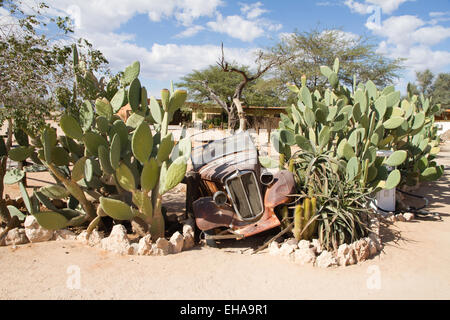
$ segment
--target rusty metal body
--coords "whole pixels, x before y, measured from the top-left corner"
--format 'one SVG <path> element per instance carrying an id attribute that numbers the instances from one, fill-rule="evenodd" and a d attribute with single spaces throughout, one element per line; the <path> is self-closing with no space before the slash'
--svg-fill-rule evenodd
<path id="1" fill-rule="evenodd" d="M 258 160 L 258 153 L 249 134 L 245 132 L 220 140 L 215 141 L 193 150 L 192 154 L 193 170 L 186 175 L 187 192 L 186 203 L 187 211 L 194 215 L 197 227 L 204 232 L 220 228 L 225 229 L 228 234 L 224 236 L 223 232 L 216 236 L 216 240 L 226 237 L 240 239 L 274 228 L 281 224 L 275 212 L 276 207 L 290 202 L 290 195 L 295 193 L 295 182 L 292 173 L 286 170 L 282 170 L 275 173 L 273 182 L 267 186 L 263 185 L 259 179 L 262 169 Z M 216 192 L 224 192 L 227 196 L 227 203 L 217 204 L 213 197 Z"/>

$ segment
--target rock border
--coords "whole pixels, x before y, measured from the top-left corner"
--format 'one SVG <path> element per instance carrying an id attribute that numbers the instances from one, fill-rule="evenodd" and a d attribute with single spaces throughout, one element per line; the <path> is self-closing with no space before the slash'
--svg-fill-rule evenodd
<path id="1" fill-rule="evenodd" d="M 34 216 L 30 215 L 25 218 L 24 228 L 15 228 L 9 231 L 1 241 L 0 246 L 14 246 L 22 244 L 55 240 L 60 241 L 70 240 L 77 241 L 92 247 L 98 247 L 104 250 L 123 255 L 162 256 L 179 253 L 195 247 L 194 234 L 194 222 L 191 218 L 184 222 L 182 233 L 178 231 L 173 234 L 170 239 L 160 238 L 153 242 L 150 233 L 131 242 L 128 237 L 125 227 L 120 224 L 115 225 L 108 237 L 104 237 L 103 233 L 95 230 L 88 237 L 87 230 L 83 231 L 78 235 L 69 230 L 64 229 L 55 231 L 47 230 L 40 226 Z M 369 227 L 372 231 L 368 237 L 359 240 L 349 245 L 344 243 L 334 252 L 322 250 L 318 239 L 297 241 L 291 237 L 280 244 L 274 241 L 268 247 L 269 254 L 286 258 L 300 265 L 312 264 L 324 268 L 334 266 L 346 266 L 356 264 L 376 255 L 382 250 L 383 246 L 379 233 L 380 225 L 379 219 L 375 217 L 371 219 Z M 403 221 L 411 221 L 415 218 L 413 213 L 405 213 L 403 214 L 391 215 L 386 218 L 390 222 Z M 4 230 L 0 227 L 0 233 Z"/>
<path id="2" fill-rule="evenodd" d="M 269 254 L 275 256 L 280 256 L 300 265 L 312 264 L 314 266 L 324 268 L 335 266 L 348 266 L 362 262 L 376 255 L 382 250 L 383 246 L 381 239 L 379 235 L 380 225 L 379 218 L 371 218 L 369 227 L 372 231 L 370 232 L 368 237 L 359 240 L 350 244 L 343 244 L 334 252 L 322 250 L 318 239 L 313 239 L 312 241 L 304 240 L 297 241 L 293 238 L 286 239 L 283 243 L 280 244 L 274 241 L 268 247 Z"/>
<path id="3" fill-rule="evenodd" d="M 195 244 L 193 220 L 186 220 L 183 226 L 183 234 L 178 231 L 173 234 L 170 239 L 159 238 L 153 244 L 150 233 L 133 241 L 128 238 L 126 228 L 120 224 L 115 225 L 108 237 L 104 237 L 103 233 L 95 230 L 88 236 L 87 230 L 84 230 L 78 235 L 71 231 L 66 229 L 56 230 L 57 231 L 48 230 L 39 225 L 35 217 L 29 214 L 24 221 L 24 228 L 16 228 L 9 230 L 1 242 L 0 246 L 14 246 L 22 244 L 50 241 L 77 241 L 82 243 L 91 247 L 97 247 L 117 254 L 126 255 L 141 255 L 162 256 L 170 254 L 175 254 L 193 248 Z M 0 234 L 4 229 L 0 228 Z"/>

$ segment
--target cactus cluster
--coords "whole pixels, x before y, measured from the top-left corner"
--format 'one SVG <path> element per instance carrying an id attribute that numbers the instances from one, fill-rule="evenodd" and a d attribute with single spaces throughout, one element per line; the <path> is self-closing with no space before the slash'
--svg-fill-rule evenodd
<path id="1" fill-rule="evenodd" d="M 373 191 L 396 188 L 399 184 L 413 183 L 412 179 L 438 179 L 444 170 L 432 160 L 439 150 L 433 116 L 441 108 L 437 105 L 431 106 L 431 99 L 410 95 L 402 101 L 400 93 L 391 85 L 380 91 L 372 81 L 354 86 L 352 91 L 340 85 L 337 76 L 339 69 L 339 62 L 337 58 L 333 68 L 321 66 L 321 73 L 328 78 L 331 87 L 322 94 L 318 91 L 311 93 L 306 86 L 306 79 L 302 78 L 302 88 L 288 84 L 289 89 L 298 94 L 298 103 L 287 109 L 287 115 L 282 114 L 278 130 L 272 133 L 271 142 L 280 155 L 280 160 L 278 164 L 266 158 L 260 159 L 263 165 L 284 167 L 285 163 L 293 158 L 291 148 L 295 146 L 303 150 L 318 154 L 325 152 L 339 161 L 340 166 L 336 165 L 336 171 L 339 167 L 345 170 L 346 181 L 357 181 L 363 186 Z M 388 157 L 377 156 L 378 150 L 390 150 L 394 153 Z M 396 167 L 390 173 L 385 166 Z"/>
<path id="2" fill-rule="evenodd" d="M 436 164 L 434 157 L 439 152 L 437 130 L 434 124 L 434 114 L 439 112 L 440 106 L 432 104 L 430 99 L 413 95 L 408 91 L 408 96 L 402 99 L 400 93 L 391 85 L 379 91 L 372 81 L 356 85 L 356 79 L 351 89 L 341 85 L 338 78 L 340 60 L 336 59 L 333 68 L 323 66 L 319 69 L 328 80 L 330 87 L 323 92 L 316 91 L 312 93 L 306 86 L 306 77 L 301 78 L 302 87 L 288 84 L 288 88 L 298 95 L 298 103 L 286 109 L 287 114 L 281 114 L 278 130 L 272 133 L 270 138 L 273 146 L 279 154 L 279 161 L 266 157 L 260 157 L 260 161 L 263 166 L 285 168 L 293 172 L 297 182 L 300 196 L 317 197 L 316 230 L 324 247 L 328 249 L 332 249 L 345 242 L 349 243 L 367 235 L 367 229 L 364 221 L 371 214 L 368 205 L 374 192 L 381 190 L 416 184 L 420 180 L 436 180 L 443 174 L 443 167 Z M 295 222 L 294 235 L 299 236 L 300 227 L 306 218 L 304 202 L 303 208 L 297 207 L 292 214 Z M 382 150 L 391 150 L 390 156 L 383 156 Z"/>
<path id="3" fill-rule="evenodd" d="M 315 197 L 309 198 L 308 197 L 303 200 L 303 204 L 298 204 L 295 206 L 294 217 L 294 222 L 293 235 L 297 241 L 302 240 L 311 240 L 314 235 L 315 235 L 317 227 L 317 220 L 316 216 L 317 206 L 316 199 Z"/>
<path id="4" fill-rule="evenodd" d="M 162 211 L 162 195 L 176 186 L 184 177 L 191 148 L 190 139 L 183 136 L 175 146 L 174 137 L 168 130 L 168 124 L 174 113 L 184 104 L 187 95 L 185 90 L 161 90 L 162 107 L 153 96 L 148 104 L 147 92 L 138 79 L 141 67 L 138 61 L 126 68 L 121 79 L 121 87 L 110 100 L 106 98 L 97 98 L 94 103 L 86 99 L 81 105 L 77 116 L 66 113 L 60 118 L 59 126 L 65 135 L 57 136 L 57 130 L 48 126 L 43 130 L 39 139 L 35 139 L 32 145 L 16 148 L 13 155 L 15 160 L 33 159 L 37 162 L 46 166 L 58 183 L 35 190 L 32 197 L 47 207 L 50 211 L 40 212 L 29 210 L 41 225 L 49 229 L 59 229 L 71 225 L 79 225 L 90 221 L 88 231 L 93 230 L 105 215 L 118 220 L 135 220 L 145 224 L 154 238 L 163 237 L 165 229 Z M 125 123 L 116 113 L 126 104 L 130 105 L 132 111 Z M 67 199 L 68 208 L 58 210 L 52 203 L 51 199 Z M 16 172 L 5 178 L 15 181 L 19 180 L 20 172 Z"/>

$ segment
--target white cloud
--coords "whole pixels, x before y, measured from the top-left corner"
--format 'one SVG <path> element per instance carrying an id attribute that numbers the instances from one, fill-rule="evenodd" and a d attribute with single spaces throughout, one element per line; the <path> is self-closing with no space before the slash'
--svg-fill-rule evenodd
<path id="1" fill-rule="evenodd" d="M 204 27 L 199 25 L 194 25 L 196 26 L 189 27 L 180 33 L 175 36 L 178 38 L 184 38 L 191 37 L 195 35 L 199 32 L 205 29 Z"/>
<path id="2" fill-rule="evenodd" d="M 264 29 L 260 27 L 257 21 L 246 20 L 240 16 L 236 15 L 224 17 L 220 14 L 218 14 L 216 20 L 208 22 L 207 25 L 214 31 L 221 33 L 225 33 L 231 37 L 239 39 L 243 41 L 252 41 L 256 38 L 261 37 L 264 33 Z"/>
<path id="3" fill-rule="evenodd" d="M 381 8 L 382 12 L 386 14 L 390 14 L 397 10 L 400 5 L 408 1 L 413 1 L 411 0 L 366 0 L 363 2 L 352 0 L 345 0 L 344 4 L 350 8 L 354 12 L 361 14 L 368 14 L 374 11 L 374 6 L 377 6 Z"/>
<path id="4" fill-rule="evenodd" d="M 78 30 L 93 30 L 106 32 L 115 30 L 130 19 L 137 14 L 146 14 L 151 21 L 158 22 L 164 19 L 173 18 L 178 22 L 185 26 L 190 26 L 197 19 L 203 17 L 212 17 L 217 12 L 217 8 L 223 4 L 223 0 L 115 0 L 82 0 L 78 1 L 68 0 L 48 0 L 47 3 L 58 10 L 67 14 L 75 20 L 75 25 Z"/>
<path id="5" fill-rule="evenodd" d="M 238 3 L 241 7 L 241 12 L 246 16 L 234 15 L 223 17 L 219 12 L 216 16 L 216 20 L 208 22 L 207 25 L 213 31 L 226 34 L 231 37 L 239 39 L 243 41 L 250 42 L 264 35 L 267 31 L 271 32 L 278 31 L 282 28 L 282 25 L 260 17 L 264 13 L 269 11 L 260 7 L 263 5 L 260 1 L 252 4 Z"/>
<path id="6" fill-rule="evenodd" d="M 268 10 L 264 9 L 261 8 L 263 4 L 260 2 L 255 2 L 257 3 L 250 4 L 240 3 L 241 7 L 241 12 L 245 14 L 248 19 L 254 19 L 258 17 L 264 13 L 268 12 Z"/>
<path id="7" fill-rule="evenodd" d="M 138 59 L 141 63 L 141 71 L 142 77 L 152 79 L 157 79 L 161 81 L 175 80 L 189 73 L 194 69 L 202 69 L 216 62 L 220 56 L 221 52 L 220 46 L 214 45 L 193 45 L 161 44 L 155 43 L 149 48 L 144 48 L 128 41 L 131 36 L 126 34 L 119 34 L 111 33 L 107 34 L 101 33 L 90 34 L 91 39 L 95 44 L 96 48 L 103 52 L 110 62 L 111 69 L 118 71 L 123 70 L 129 63 Z M 225 47 L 224 50 L 226 59 L 230 61 L 236 60 L 243 64 L 254 66 L 255 54 L 257 49 L 235 48 L 229 48 Z"/>
<path id="8" fill-rule="evenodd" d="M 429 15 L 431 17 L 438 17 L 445 16 L 450 14 L 450 11 L 446 11 L 448 12 L 430 12 Z"/>

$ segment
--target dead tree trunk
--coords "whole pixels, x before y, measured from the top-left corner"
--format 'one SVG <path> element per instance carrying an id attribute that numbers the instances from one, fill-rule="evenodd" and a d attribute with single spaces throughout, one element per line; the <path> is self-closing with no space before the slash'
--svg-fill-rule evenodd
<path id="1" fill-rule="evenodd" d="M 288 57 L 275 56 L 267 60 L 267 61 L 263 66 L 264 55 L 262 51 L 259 52 L 256 61 L 257 66 L 257 71 L 253 75 L 249 72 L 239 68 L 232 66 L 225 60 L 223 46 L 222 42 L 222 55 L 221 60 L 217 62 L 224 72 L 234 72 L 239 73 L 242 77 L 242 81 L 238 85 L 235 90 L 232 101 L 231 108 L 237 112 L 239 120 L 239 130 L 247 130 L 247 122 L 245 113 L 242 104 L 242 93 L 248 83 L 256 80 L 261 77 L 271 68 L 275 66 L 280 65 L 292 58 Z"/>

